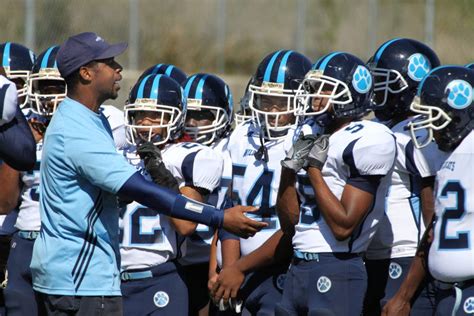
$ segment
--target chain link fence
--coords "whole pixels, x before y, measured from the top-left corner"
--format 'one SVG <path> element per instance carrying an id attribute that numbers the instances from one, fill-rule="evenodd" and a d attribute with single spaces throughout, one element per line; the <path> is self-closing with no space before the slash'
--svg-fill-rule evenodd
<path id="1" fill-rule="evenodd" d="M 305 54 L 314 61 L 323 55 L 334 50 L 351 52 L 365 60 L 386 40 L 395 37 L 409 37 L 427 42 L 437 51 L 443 63 L 465 64 L 474 60 L 474 0 L 237 0 L 4 0 L 0 0 L 0 42 L 13 41 L 27 45 L 38 54 L 49 46 L 62 43 L 69 35 L 85 31 L 95 31 L 110 42 L 128 41 L 130 49 L 118 59 L 124 66 L 124 85 L 120 99 L 113 102 L 116 106 L 122 105 L 130 88 L 142 70 L 156 63 L 173 63 L 189 74 L 200 72 L 218 73 L 228 82 L 237 101 L 242 94 L 248 78 L 255 70 L 260 60 L 267 54 L 278 49 L 295 49 Z"/>

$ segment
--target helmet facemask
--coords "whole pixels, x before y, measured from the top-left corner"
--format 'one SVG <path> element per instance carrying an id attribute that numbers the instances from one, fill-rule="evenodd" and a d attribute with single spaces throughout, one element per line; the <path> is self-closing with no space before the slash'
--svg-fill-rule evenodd
<path id="1" fill-rule="evenodd" d="M 444 111 L 438 107 L 434 106 L 426 105 L 421 104 L 419 96 L 416 96 L 413 101 L 409 109 L 415 113 L 422 115 L 409 123 L 410 132 L 416 148 L 422 148 L 428 146 L 433 140 L 433 131 L 438 131 L 444 129 L 452 120 L 448 114 Z M 418 139 L 416 133 L 418 130 L 422 130 L 426 128 L 427 134 L 426 139 Z"/>
<path id="2" fill-rule="evenodd" d="M 223 108 L 206 105 L 203 105 L 201 99 L 191 99 L 187 98 L 187 108 L 185 132 L 196 142 L 206 145 L 210 145 L 220 137 L 228 126 L 230 119 Z M 192 126 L 188 125 L 189 119 L 193 119 L 197 121 L 205 122 L 207 124 L 196 124 L 196 126 Z"/>
<path id="3" fill-rule="evenodd" d="M 144 142 L 151 142 L 157 146 L 167 143 L 178 128 L 183 115 L 182 111 L 176 107 L 166 105 L 158 104 L 156 99 L 138 99 L 133 103 L 129 104 L 124 107 L 125 117 L 126 139 L 129 144 L 137 146 Z M 149 124 L 143 124 L 143 121 L 147 121 Z"/>
<path id="4" fill-rule="evenodd" d="M 30 71 L 18 70 L 10 70 L 10 67 L 4 67 L 5 72 L 7 78 L 16 84 L 16 86 L 18 94 L 18 98 L 19 100 L 23 98 L 22 102 L 20 104 L 20 101 L 19 105 L 22 110 L 26 105 L 28 102 L 28 81 L 30 73 Z"/>
<path id="5" fill-rule="evenodd" d="M 252 112 L 252 119 L 258 123 L 263 130 L 265 138 L 272 140 L 285 137 L 289 129 L 297 125 L 296 110 L 294 99 L 294 90 L 284 89 L 284 84 L 263 81 L 262 86 L 249 85 L 250 96 L 249 105 Z"/>
<path id="6" fill-rule="evenodd" d="M 372 74 L 374 78 L 374 91 L 373 104 L 376 108 L 379 107 L 383 107 L 386 103 L 388 99 L 389 94 L 398 94 L 407 89 L 409 85 L 406 80 L 399 71 L 391 69 L 379 68 L 370 68 Z"/>
<path id="7" fill-rule="evenodd" d="M 297 115 L 306 116 L 315 116 L 320 115 L 326 112 L 331 108 L 336 109 L 335 106 L 342 108 L 347 104 L 351 104 L 353 100 L 349 88 L 346 83 L 328 76 L 323 75 L 323 72 L 319 70 L 313 70 L 308 73 L 296 92 L 295 101 L 295 107 L 297 107 Z"/>
<path id="8" fill-rule="evenodd" d="M 67 87 L 64 79 L 60 75 L 58 70 L 54 68 L 43 68 L 37 73 L 31 74 L 28 81 L 28 99 L 31 105 L 31 110 L 38 115 L 47 116 L 52 116 L 55 112 L 60 102 L 66 98 L 67 92 Z"/>

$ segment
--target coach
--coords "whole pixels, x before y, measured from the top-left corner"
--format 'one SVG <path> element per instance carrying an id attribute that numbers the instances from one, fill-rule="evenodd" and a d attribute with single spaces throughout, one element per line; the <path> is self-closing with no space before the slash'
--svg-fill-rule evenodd
<path id="1" fill-rule="evenodd" d="M 86 32 L 70 37 L 61 47 L 57 56 L 58 68 L 67 85 L 68 96 L 60 105 L 49 125 L 45 136 L 40 174 L 41 179 L 40 194 L 41 230 L 34 246 L 32 262 L 33 287 L 38 293 L 44 314 L 53 315 L 122 315 L 122 309 L 119 273 L 118 213 L 117 196 L 135 200 L 164 214 L 197 222 L 216 227 L 221 227 L 245 237 L 251 236 L 264 227 L 264 223 L 251 221 L 242 213 L 253 209 L 240 206 L 229 209 L 224 212 L 175 194 L 144 179 L 115 149 L 109 124 L 98 108 L 105 100 L 117 98 L 122 68 L 113 58 L 126 50 L 126 43 L 110 45 L 95 33 Z"/>

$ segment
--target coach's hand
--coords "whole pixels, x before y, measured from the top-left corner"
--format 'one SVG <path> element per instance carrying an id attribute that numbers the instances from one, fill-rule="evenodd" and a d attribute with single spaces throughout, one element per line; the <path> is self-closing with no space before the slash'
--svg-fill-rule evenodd
<path id="1" fill-rule="evenodd" d="M 224 305 L 228 305 L 229 299 L 236 299 L 239 290 L 241 286 L 244 281 L 245 277 L 244 273 L 234 264 L 225 268 L 221 270 L 218 277 L 211 290 L 211 295 L 214 301 L 217 302 L 221 300 L 223 301 Z"/>
<path id="2" fill-rule="evenodd" d="M 386 303 L 382 311 L 382 316 L 406 316 L 410 315 L 410 311 L 411 307 L 410 302 L 396 295 Z"/>
<path id="3" fill-rule="evenodd" d="M 258 210 L 258 207 L 248 206 L 241 206 L 239 205 L 231 208 L 226 209 L 224 215 L 223 228 L 229 232 L 234 234 L 242 238 L 246 238 L 254 236 L 257 232 L 266 227 L 268 223 L 256 221 L 249 218 L 244 214 L 247 212 L 253 212 Z"/>

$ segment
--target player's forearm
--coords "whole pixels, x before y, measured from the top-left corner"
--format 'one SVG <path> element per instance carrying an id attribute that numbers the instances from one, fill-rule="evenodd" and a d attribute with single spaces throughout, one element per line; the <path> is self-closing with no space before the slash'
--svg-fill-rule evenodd
<path id="1" fill-rule="evenodd" d="M 291 236 L 284 234 L 282 230 L 278 230 L 263 244 L 258 248 L 246 256 L 240 258 L 236 263 L 239 270 L 246 274 L 272 264 L 287 263 L 290 259 L 292 255 Z"/>
<path id="2" fill-rule="evenodd" d="M 309 168 L 308 173 L 313 190 L 314 190 L 318 208 L 333 233 L 338 240 L 343 240 L 350 236 L 357 223 L 348 213 L 341 202 L 332 192 L 324 180 L 320 170 L 316 168 Z"/>
<path id="3" fill-rule="evenodd" d="M 217 231 L 213 234 L 213 238 L 210 247 L 209 260 L 209 264 L 208 277 L 210 278 L 216 274 L 217 272 L 217 243 L 218 239 L 217 235 Z"/>
<path id="4" fill-rule="evenodd" d="M 20 185 L 19 181 L 20 177 L 20 173 L 16 170 L 12 168 L 5 163 L 0 165 L 0 183 L 2 183 L 2 188 L 0 191 L 0 214 L 8 214 L 11 210 L 15 208 L 18 202 L 19 197 L 20 193 Z"/>
<path id="5" fill-rule="evenodd" d="M 240 240 L 238 239 L 226 239 L 221 241 L 222 264 L 222 268 L 232 265 L 239 260 L 240 256 Z"/>
<path id="6" fill-rule="evenodd" d="M 145 179 L 137 172 L 128 179 L 118 192 L 118 195 L 125 198 L 134 200 L 163 214 L 173 217 L 207 225 L 211 227 L 219 228 L 223 226 L 224 212 L 221 211 L 211 206 L 194 201 L 165 188 L 159 186 Z"/>
<path id="7" fill-rule="evenodd" d="M 426 178 L 422 178 L 421 185 L 422 186 L 420 194 L 421 204 L 422 213 L 425 226 L 428 226 L 434 214 L 434 194 L 433 190 L 435 177 L 428 177 Z"/>
<path id="8" fill-rule="evenodd" d="M 290 235 L 294 235 L 294 226 L 298 223 L 299 217 L 299 203 L 297 194 L 295 186 L 296 179 L 296 175 L 293 171 L 283 167 L 280 182 L 277 200 L 277 212 L 279 219 L 281 228 L 285 233 Z"/>

